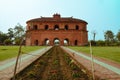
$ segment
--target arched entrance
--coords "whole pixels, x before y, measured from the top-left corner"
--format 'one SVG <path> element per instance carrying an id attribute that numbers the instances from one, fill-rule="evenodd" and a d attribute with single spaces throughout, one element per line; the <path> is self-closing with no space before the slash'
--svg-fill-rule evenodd
<path id="1" fill-rule="evenodd" d="M 69 45 L 69 40 L 68 39 L 64 39 L 64 45 L 67 46 Z"/>
<path id="2" fill-rule="evenodd" d="M 76 39 L 74 45 L 77 46 L 78 45 L 78 41 Z"/>
<path id="3" fill-rule="evenodd" d="M 50 40 L 46 38 L 44 41 L 44 45 L 50 45 Z"/>
<path id="4" fill-rule="evenodd" d="M 54 45 L 60 45 L 60 40 L 57 38 L 55 38 L 53 42 L 54 42 Z"/>
<path id="5" fill-rule="evenodd" d="M 39 42 L 37 41 L 39 40 L 34 40 L 36 41 L 34 42 L 37 47 Z"/>

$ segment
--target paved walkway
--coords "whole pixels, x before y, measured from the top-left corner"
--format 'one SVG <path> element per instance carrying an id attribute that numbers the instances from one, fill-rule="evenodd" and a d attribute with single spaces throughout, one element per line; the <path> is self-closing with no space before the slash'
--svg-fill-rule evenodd
<path id="1" fill-rule="evenodd" d="M 43 54 L 51 48 L 52 47 L 46 47 L 48 48 L 44 48 L 36 51 L 31 52 L 27 54 L 22 55 L 19 61 L 18 66 L 17 73 L 33 62 Z M 16 60 L 16 58 L 12 58 L 12 59 L 1 62 L 0 63 L 0 80 L 10 80 L 11 77 L 13 77 L 14 68 Z"/>
<path id="2" fill-rule="evenodd" d="M 95 76 L 100 77 L 100 80 L 120 80 L 120 64 L 118 63 L 109 61 L 103 60 L 99 58 L 94 58 L 94 62 Z M 90 56 L 84 54 L 73 50 L 66 47 L 61 47 L 67 52 L 76 60 L 86 68 L 87 68 L 88 72 L 91 72 L 92 71 L 91 64 L 91 60 L 92 60 Z"/>

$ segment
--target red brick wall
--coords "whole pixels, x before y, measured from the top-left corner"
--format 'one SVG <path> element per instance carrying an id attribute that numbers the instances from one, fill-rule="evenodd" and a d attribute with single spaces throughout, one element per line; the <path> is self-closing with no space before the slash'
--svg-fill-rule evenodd
<path id="1" fill-rule="evenodd" d="M 54 45 L 54 39 L 57 38 L 60 40 L 60 45 L 64 45 L 64 39 L 68 39 L 69 40 L 69 44 L 67 44 L 72 46 L 76 45 L 79 46 L 86 45 L 88 42 L 88 34 L 86 29 L 88 28 L 86 26 L 87 24 L 83 22 L 72 23 L 74 22 L 53 22 L 55 23 L 51 22 L 27 22 L 27 26 L 26 29 L 27 27 L 26 36 L 26 45 L 45 45 L 45 39 L 49 39 L 50 43 L 49 41 L 49 45 Z M 54 26 L 57 25 L 59 26 L 59 30 L 54 30 Z M 45 30 L 45 25 L 48 25 L 49 29 L 47 30 Z M 65 30 L 65 25 L 68 25 L 68 30 Z M 80 30 L 76 30 L 76 27 L 74 26 L 78 25 L 79 29 Z M 37 25 L 37 29 L 32 28 L 36 25 Z M 75 44 L 75 40 L 77 40 L 76 42 Z"/>

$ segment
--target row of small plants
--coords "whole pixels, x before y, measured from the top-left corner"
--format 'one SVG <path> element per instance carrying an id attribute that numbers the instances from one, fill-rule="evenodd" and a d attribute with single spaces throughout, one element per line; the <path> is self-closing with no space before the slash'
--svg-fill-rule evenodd
<path id="1" fill-rule="evenodd" d="M 54 47 L 51 49 L 42 56 L 37 60 L 30 65 L 22 71 L 16 75 L 16 80 L 91 80 L 87 74 L 85 73 L 77 66 L 69 55 L 63 51 L 58 47 Z M 68 67 L 67 71 L 69 71 L 66 73 L 70 74 L 70 75 L 69 79 L 65 74 L 63 70 L 66 70 L 66 68 L 63 69 L 62 67 Z M 61 65 L 61 63 L 66 65 L 62 66 L 64 65 Z"/>
<path id="2" fill-rule="evenodd" d="M 90 76 L 89 76 L 84 72 L 76 65 L 74 60 L 67 54 L 64 54 L 64 57 L 66 62 L 70 67 L 72 70 L 72 75 L 73 79 L 77 79 L 80 80 L 78 79 L 82 80 L 80 79 L 85 80 L 92 80 Z"/>
<path id="3" fill-rule="evenodd" d="M 53 56 L 51 63 L 52 61 L 51 67 L 49 68 L 51 68 L 49 73 L 48 78 L 47 80 L 63 80 L 62 77 L 63 77 L 61 71 L 60 70 L 60 66 L 61 68 L 60 64 L 59 51 L 57 49 L 57 47 L 56 47 L 53 52 L 54 54 L 53 53 L 54 58 Z"/>
<path id="4" fill-rule="evenodd" d="M 47 53 L 42 56 L 37 60 L 31 64 L 19 73 L 17 74 L 16 74 L 15 78 L 16 76 L 16 80 L 37 80 L 41 78 L 41 76 L 40 76 L 44 70 L 45 68 L 46 65 L 47 67 L 47 63 L 49 59 L 51 54 L 50 54 L 52 50 L 50 48 L 50 50 L 46 52 Z M 14 78 L 10 79 L 12 80 Z"/>

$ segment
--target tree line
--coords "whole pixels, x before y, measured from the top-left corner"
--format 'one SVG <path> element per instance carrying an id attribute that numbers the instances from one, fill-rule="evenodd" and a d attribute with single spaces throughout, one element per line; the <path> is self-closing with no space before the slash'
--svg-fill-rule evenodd
<path id="1" fill-rule="evenodd" d="M 19 45 L 21 40 L 25 35 L 25 29 L 22 25 L 18 23 L 14 28 L 9 28 L 7 32 L 8 33 L 2 33 L 4 32 L 0 31 L 0 45 Z"/>
<path id="2" fill-rule="evenodd" d="M 91 40 L 91 44 L 94 46 L 120 46 L 120 30 L 118 31 L 116 35 L 114 35 L 114 33 L 110 30 L 108 30 L 104 32 L 104 40 L 97 40 L 96 42 L 95 38 L 96 32 L 93 32 L 93 40 Z"/>
<path id="3" fill-rule="evenodd" d="M 0 45 L 19 45 L 22 38 L 25 37 L 25 27 L 24 27 L 20 24 L 19 23 L 13 28 L 9 28 L 7 33 L 2 33 L 4 32 L 0 31 Z M 91 44 L 94 46 L 120 46 L 120 30 L 118 31 L 116 35 L 114 35 L 114 33 L 110 30 L 106 30 L 108 31 L 105 31 L 103 35 L 104 35 L 104 40 L 95 40 L 96 34 L 95 30 L 93 33 L 93 40 L 91 40 Z M 25 39 L 23 43 L 24 45 L 25 43 Z"/>

